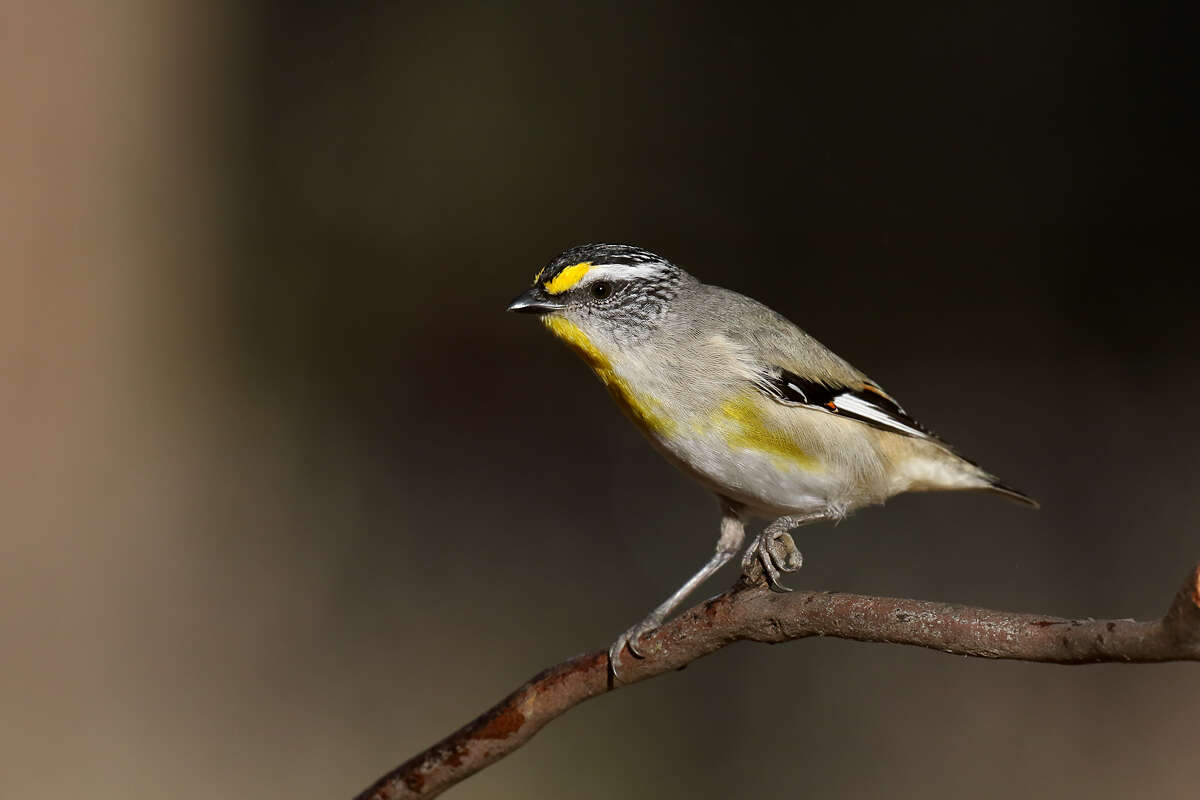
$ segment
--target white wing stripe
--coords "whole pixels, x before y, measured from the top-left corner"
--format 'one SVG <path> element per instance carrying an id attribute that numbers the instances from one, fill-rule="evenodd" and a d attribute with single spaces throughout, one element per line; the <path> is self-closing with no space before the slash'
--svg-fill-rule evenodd
<path id="1" fill-rule="evenodd" d="M 834 398 L 834 402 L 841 410 L 869 419 L 882 425 L 921 438 L 928 438 L 928 434 L 899 421 L 880 408 L 856 396 L 849 394 L 842 394 Z"/>

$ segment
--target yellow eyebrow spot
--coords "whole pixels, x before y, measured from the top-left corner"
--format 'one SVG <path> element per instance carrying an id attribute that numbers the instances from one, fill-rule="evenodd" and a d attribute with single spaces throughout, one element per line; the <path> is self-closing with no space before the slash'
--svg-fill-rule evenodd
<path id="1" fill-rule="evenodd" d="M 575 264 L 564 269 L 553 279 L 544 284 L 546 292 L 553 295 L 560 294 L 577 285 L 592 267 L 592 262 L 588 261 Z"/>
<path id="2" fill-rule="evenodd" d="M 622 410 L 636 423 L 651 431 L 661 434 L 670 432 L 675 426 L 663 413 L 660 405 L 654 399 L 636 394 L 627 382 L 618 375 L 611 362 L 576 325 L 557 315 L 542 316 L 543 323 L 582 358 L 606 386 Z"/>

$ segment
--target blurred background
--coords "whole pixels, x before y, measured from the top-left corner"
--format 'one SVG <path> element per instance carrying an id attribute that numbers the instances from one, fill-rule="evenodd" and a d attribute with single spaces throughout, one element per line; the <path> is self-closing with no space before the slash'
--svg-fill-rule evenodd
<path id="1" fill-rule="evenodd" d="M 555 253 L 581 241 L 628 241 L 658 251 L 699 276 L 767 301 L 881 382 L 947 440 L 1044 503 L 1039 513 L 983 495 L 914 495 L 798 536 L 807 563 L 792 585 L 915 597 L 1070 616 L 1158 617 L 1198 556 L 1196 241 L 1197 183 L 1194 33 L 1162 3 L 796 4 L 787 9 L 715 3 L 89 2 L 70 0 L 0 11 L 0 633 L 0 795 L 7 797 L 348 797 L 551 663 L 610 643 L 708 558 L 717 532 L 716 502 L 650 450 L 580 363 L 534 322 L 501 311 Z M 735 645 L 685 671 L 578 707 L 514 755 L 453 790 L 454 798 L 808 796 L 812 797 L 1193 797 L 1200 673 L 1194 665 L 1061 667 L 964 659 L 915 649 L 823 640 L 774 647 Z M 713 595 L 735 579 L 730 566 L 704 589 Z"/>

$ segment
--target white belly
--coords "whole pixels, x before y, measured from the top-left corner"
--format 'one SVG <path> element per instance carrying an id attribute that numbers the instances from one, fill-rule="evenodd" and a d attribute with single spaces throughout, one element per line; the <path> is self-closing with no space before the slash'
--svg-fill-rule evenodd
<path id="1" fill-rule="evenodd" d="M 778 455 L 746 448 L 731 448 L 709 435 L 669 442 L 655 440 L 656 447 L 671 461 L 715 492 L 744 504 L 752 511 L 765 516 L 804 514 L 840 506 L 845 487 L 818 464 L 805 466 L 797 463 L 789 463 Z"/>

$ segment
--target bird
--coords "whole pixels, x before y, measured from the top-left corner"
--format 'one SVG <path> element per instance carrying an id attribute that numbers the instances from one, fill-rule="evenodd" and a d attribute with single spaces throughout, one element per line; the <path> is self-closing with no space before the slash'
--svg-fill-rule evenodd
<path id="1" fill-rule="evenodd" d="M 859 508 L 876 505 L 902 492 L 937 490 L 986 490 L 1037 507 L 1037 502 L 961 455 L 916 420 L 877 383 L 768 306 L 732 290 L 706 284 L 656 253 L 626 244 L 585 244 L 565 250 L 547 263 L 506 310 L 538 316 L 551 333 L 579 355 L 611 393 L 615 402 L 661 455 L 716 495 L 722 515 L 714 554 L 679 589 L 614 641 L 608 651 L 611 674 L 617 678 L 624 650 L 641 659 L 640 638 L 662 625 L 690 594 L 742 549 L 747 522 L 759 517 L 770 520 L 745 550 L 741 564 L 744 575 L 764 580 L 773 591 L 786 592 L 781 574 L 797 571 L 804 561 L 789 532 L 805 524 L 839 520 Z"/>

